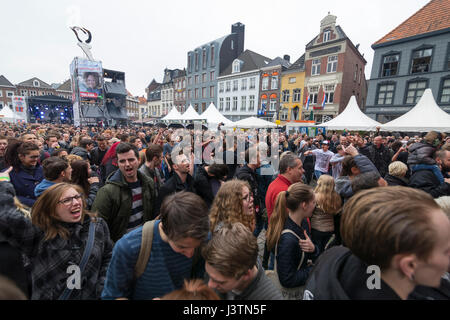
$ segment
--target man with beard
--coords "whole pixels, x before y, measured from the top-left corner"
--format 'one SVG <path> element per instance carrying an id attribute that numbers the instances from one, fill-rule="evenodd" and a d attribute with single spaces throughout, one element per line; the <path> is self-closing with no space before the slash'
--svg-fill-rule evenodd
<path id="1" fill-rule="evenodd" d="M 139 227 L 145 222 L 152 219 L 153 215 L 153 209 L 156 197 L 154 183 L 150 178 L 138 171 L 139 163 L 139 153 L 135 146 L 128 143 L 121 143 L 116 147 L 117 160 L 119 169 L 113 173 L 108 177 L 104 186 L 99 189 L 95 200 L 92 206 L 92 211 L 97 211 L 101 217 L 105 219 L 111 232 L 111 239 L 115 242 L 120 239 L 123 235 Z"/>
<path id="2" fill-rule="evenodd" d="M 443 196 L 450 196 L 450 178 L 449 174 L 450 170 L 450 151 L 445 150 L 441 150 L 437 151 L 435 155 L 435 160 L 437 164 L 441 171 L 443 178 L 438 175 L 430 168 L 425 168 L 415 171 L 412 175 L 410 179 L 409 186 L 413 188 L 417 188 L 422 190 L 430 194 L 435 198 Z"/>

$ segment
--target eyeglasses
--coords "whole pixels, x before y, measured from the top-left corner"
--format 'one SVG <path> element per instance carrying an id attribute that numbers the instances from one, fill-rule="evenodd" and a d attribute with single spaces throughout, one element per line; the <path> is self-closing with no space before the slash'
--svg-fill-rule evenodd
<path id="1" fill-rule="evenodd" d="M 63 199 L 57 202 L 66 206 L 70 206 L 74 203 L 73 202 L 74 199 L 78 201 L 78 200 L 82 198 L 83 194 L 79 193 L 81 194 L 76 195 L 72 197 L 68 197 Z"/>

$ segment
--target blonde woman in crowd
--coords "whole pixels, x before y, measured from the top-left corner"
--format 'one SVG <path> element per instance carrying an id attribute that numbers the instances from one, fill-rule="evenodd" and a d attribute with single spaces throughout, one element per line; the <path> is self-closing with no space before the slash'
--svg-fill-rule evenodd
<path id="1" fill-rule="evenodd" d="M 327 244 L 333 235 L 334 231 L 334 216 L 340 212 L 342 205 L 342 201 L 340 196 L 335 190 L 335 183 L 333 177 L 328 175 L 322 175 L 318 180 L 317 185 L 314 191 L 316 200 L 316 205 L 311 220 L 311 228 L 312 240 L 319 248 L 320 252 L 324 251 Z"/>

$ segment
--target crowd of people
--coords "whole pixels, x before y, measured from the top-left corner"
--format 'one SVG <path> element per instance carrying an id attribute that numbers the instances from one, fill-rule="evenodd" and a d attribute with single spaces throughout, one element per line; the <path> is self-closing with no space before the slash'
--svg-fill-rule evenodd
<path id="1" fill-rule="evenodd" d="M 327 132 L 311 138 L 307 134 L 280 132 L 276 139 L 268 132 L 260 131 L 257 138 L 249 132 L 235 132 L 231 140 L 226 132 L 192 129 L 182 137 L 173 129 L 161 127 L 78 127 L 50 124 L 0 125 L 0 298 L 48 300 L 143 299 L 269 300 L 338 299 L 450 299 L 450 139 L 443 133 L 432 131 L 425 134 L 408 136 L 402 133 Z M 203 156 L 199 160 L 194 150 L 200 150 Z M 244 143 L 244 149 L 239 148 L 239 137 Z M 378 270 L 373 276 L 368 270 Z"/>

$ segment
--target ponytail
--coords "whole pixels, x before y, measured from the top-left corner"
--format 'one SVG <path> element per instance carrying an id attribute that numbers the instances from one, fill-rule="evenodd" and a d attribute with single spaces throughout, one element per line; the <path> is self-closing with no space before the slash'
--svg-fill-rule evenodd
<path id="1" fill-rule="evenodd" d="M 266 236 L 267 249 L 270 251 L 274 248 L 279 239 L 285 223 L 288 214 L 286 204 L 286 197 L 287 191 L 283 191 L 278 194 L 273 212 L 271 217 Z"/>
<path id="2" fill-rule="evenodd" d="M 284 228 L 284 226 L 288 216 L 288 210 L 293 211 L 297 210 L 299 206 L 302 202 L 310 202 L 314 197 L 313 189 L 309 186 L 302 183 L 295 183 L 289 187 L 288 191 L 283 191 L 279 193 L 276 199 L 274 210 L 272 214 L 266 236 L 267 249 L 270 250 L 274 248 L 279 239 Z"/>

